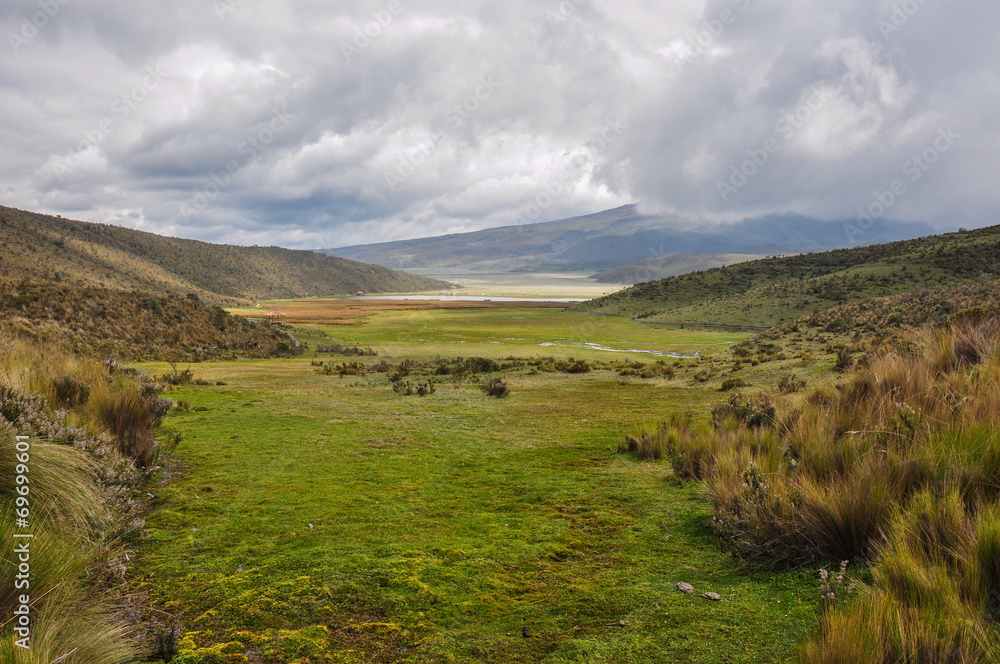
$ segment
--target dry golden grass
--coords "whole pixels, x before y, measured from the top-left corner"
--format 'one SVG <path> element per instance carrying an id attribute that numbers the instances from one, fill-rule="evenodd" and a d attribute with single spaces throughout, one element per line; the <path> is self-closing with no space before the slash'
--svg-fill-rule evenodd
<path id="1" fill-rule="evenodd" d="M 715 411 L 714 428 L 672 424 L 628 440 L 628 447 L 646 458 L 669 457 L 679 475 L 705 480 L 715 509 L 714 527 L 728 549 L 762 563 L 840 560 L 869 565 L 874 581 L 855 601 L 826 616 L 816 641 L 803 650 L 803 662 L 995 662 L 1000 638 L 1000 446 L 1000 321 L 971 315 L 943 329 L 921 329 L 897 346 L 868 356 L 833 390 L 822 387 L 802 395 L 735 396 Z"/>

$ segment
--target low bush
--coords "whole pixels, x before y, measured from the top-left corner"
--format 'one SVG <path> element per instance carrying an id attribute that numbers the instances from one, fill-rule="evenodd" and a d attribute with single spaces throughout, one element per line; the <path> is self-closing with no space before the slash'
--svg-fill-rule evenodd
<path id="1" fill-rule="evenodd" d="M 732 425 L 738 426 L 742 425 L 752 429 L 771 425 L 774 421 L 776 412 L 774 403 L 768 395 L 764 394 L 745 396 L 740 393 L 733 393 L 727 401 L 712 408 L 712 418 L 715 426 L 721 428 L 728 422 Z"/>
<path id="2" fill-rule="evenodd" d="M 498 398 L 500 399 L 505 398 L 510 394 L 510 389 L 507 383 L 499 377 L 492 377 L 480 386 L 481 391 L 488 396 Z"/>
<path id="3" fill-rule="evenodd" d="M 728 378 L 723 381 L 720 387 L 720 391 L 731 391 L 735 389 L 747 387 L 747 383 L 743 379 L 737 378 Z"/>
<path id="4" fill-rule="evenodd" d="M 797 378 L 795 374 L 790 372 L 785 372 L 778 375 L 776 382 L 776 387 L 779 393 L 786 395 L 796 393 L 803 389 L 806 385 L 806 381 L 802 379 Z"/>
<path id="5" fill-rule="evenodd" d="M 413 396 L 424 397 L 435 393 L 436 390 L 432 382 L 419 383 L 415 384 L 408 381 L 397 381 L 392 383 L 392 387 L 394 392 L 403 396 Z"/>
<path id="6" fill-rule="evenodd" d="M 70 375 L 63 375 L 53 379 L 53 389 L 56 399 L 60 405 L 66 408 L 72 409 L 86 404 L 90 397 L 91 393 L 91 388 L 89 384 Z"/>

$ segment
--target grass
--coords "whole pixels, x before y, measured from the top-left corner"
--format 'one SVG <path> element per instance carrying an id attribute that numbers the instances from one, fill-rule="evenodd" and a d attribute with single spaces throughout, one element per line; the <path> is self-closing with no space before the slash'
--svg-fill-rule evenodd
<path id="1" fill-rule="evenodd" d="M 0 559 L 4 581 L 0 589 L 0 609 L 6 617 L 0 627 L 0 661 L 12 664 L 127 664 L 138 655 L 133 629 L 119 612 L 124 606 L 121 584 L 128 555 L 126 543 L 138 539 L 142 526 L 133 497 L 138 488 L 138 474 L 109 447 L 92 402 L 81 395 L 95 393 L 97 401 L 109 398 L 128 386 L 121 376 L 113 379 L 101 363 L 84 360 L 50 349 L 0 337 L 0 478 L 0 540 L 6 544 Z M 15 610 L 28 603 L 30 650 L 15 646 Z M 22 564 L 30 565 L 29 587 L 15 586 L 15 576 Z M 14 547 L 28 542 L 27 558 Z M 16 475 L 28 477 L 29 483 L 14 485 Z M 34 535 L 29 539 L 14 539 L 26 533 Z M 52 407 L 46 407 L 45 395 L 51 399 Z"/>
<path id="2" fill-rule="evenodd" d="M 529 357 L 536 356 L 573 357 L 591 360 L 624 359 L 655 360 L 656 356 L 635 351 L 653 351 L 680 355 L 715 354 L 735 343 L 751 338 L 749 333 L 697 330 L 672 330 L 668 332 L 619 318 L 599 317 L 571 309 L 545 307 L 464 308 L 403 310 L 376 310 L 364 319 L 364 324 L 344 326 L 323 324 L 323 313 L 313 316 L 315 323 L 296 326 L 302 333 L 299 337 L 313 346 L 330 341 L 325 335 L 355 345 L 376 347 L 382 357 L 405 357 L 425 359 L 437 356 Z M 587 344 L 596 344 L 612 350 L 600 350 Z"/>
<path id="3" fill-rule="evenodd" d="M 627 442 L 640 455 L 669 457 L 678 473 L 706 481 L 715 510 L 713 525 L 725 544 L 740 555 L 767 564 L 822 561 L 833 557 L 867 566 L 873 579 L 855 602 L 824 617 L 819 633 L 801 654 L 805 662 L 1000 661 L 996 551 L 1000 550 L 997 521 L 1000 492 L 1000 450 L 997 446 L 1000 362 L 1000 324 L 993 316 L 960 316 L 949 327 L 916 331 L 900 343 L 874 350 L 846 375 L 836 391 L 819 390 L 797 396 L 760 394 L 749 397 L 735 395 L 713 410 L 713 427 L 675 421 Z"/>
<path id="4" fill-rule="evenodd" d="M 717 392 L 662 378 L 623 380 L 616 371 L 596 370 L 581 374 L 510 372 L 502 377 L 512 388 L 507 399 L 490 399 L 470 380 L 457 386 L 446 377 L 422 400 L 395 395 L 384 375 L 333 377 L 316 373 L 311 354 L 297 359 L 198 364 L 196 376 L 212 385 L 179 385 L 169 396 L 192 403 L 191 412 L 172 412 L 165 426 L 185 433 L 172 482 L 160 489 L 133 584 L 167 613 L 184 615 L 180 663 L 220 661 L 389 662 L 393 661 L 528 662 L 784 661 L 816 621 L 815 576 L 808 572 L 750 572 L 718 549 L 709 527 L 711 510 L 700 485 L 675 485 L 669 466 L 636 464 L 616 450 L 621 433 L 661 413 L 687 409 L 706 417 Z M 620 357 L 583 344 L 689 353 L 723 347 L 744 337 L 722 332 L 661 332 L 626 321 L 606 321 L 560 310 L 476 310 L 380 312 L 351 327 L 308 326 L 294 330 L 304 341 L 370 346 L 381 354 L 364 362 L 478 355 L 495 358 L 540 354 L 596 360 Z M 681 580 L 725 598 L 717 604 L 676 590 Z M 152 363 L 149 373 L 165 373 L 166 366 Z M 646 354 L 622 354 L 624 358 L 655 359 Z"/>

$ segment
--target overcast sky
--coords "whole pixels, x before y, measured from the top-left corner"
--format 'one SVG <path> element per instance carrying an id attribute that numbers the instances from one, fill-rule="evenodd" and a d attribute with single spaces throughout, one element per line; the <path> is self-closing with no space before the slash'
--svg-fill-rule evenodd
<path id="1" fill-rule="evenodd" d="M 0 50 L 0 204 L 208 241 L 315 248 L 424 236 L 585 214 L 638 201 L 644 208 L 716 221 L 786 211 L 829 219 L 857 218 L 859 208 L 888 218 L 929 222 L 942 229 L 996 223 L 1000 200 L 1000 38 L 1000 3 L 983 0 L 517 0 L 341 0 L 3 0 L 0 16 L 7 34 Z"/>

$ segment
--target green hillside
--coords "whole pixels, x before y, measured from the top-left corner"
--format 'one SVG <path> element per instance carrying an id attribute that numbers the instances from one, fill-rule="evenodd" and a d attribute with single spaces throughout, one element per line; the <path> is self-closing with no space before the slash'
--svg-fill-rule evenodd
<path id="1" fill-rule="evenodd" d="M 727 324 L 768 327 L 835 306 L 983 277 L 991 278 L 1000 271 L 1000 226 L 866 247 L 754 261 L 641 284 L 582 305 L 594 313 L 625 316 L 656 322 Z"/>
<path id="2" fill-rule="evenodd" d="M 83 356 L 135 361 L 154 359 L 184 361 L 295 356 L 299 351 L 286 334 L 270 326 L 230 315 L 220 307 L 201 303 L 195 299 L 167 295 L 161 296 L 89 286 L 21 282 L 16 284 L 0 282 L 0 333 Z"/>
<path id="3" fill-rule="evenodd" d="M 0 207 L 0 281 L 46 281 L 183 296 L 190 291 L 205 299 L 225 303 L 248 300 L 336 295 L 358 292 L 408 292 L 447 288 L 444 282 L 308 251 L 297 251 L 274 247 L 245 247 L 214 244 L 162 236 L 110 225 L 87 223 Z"/>

